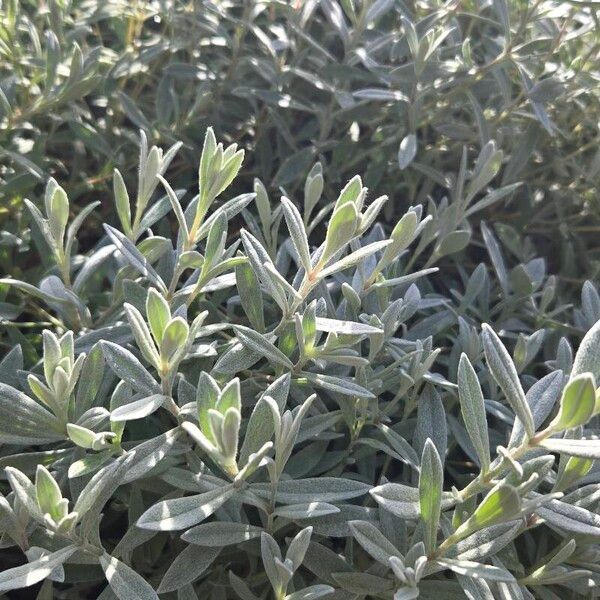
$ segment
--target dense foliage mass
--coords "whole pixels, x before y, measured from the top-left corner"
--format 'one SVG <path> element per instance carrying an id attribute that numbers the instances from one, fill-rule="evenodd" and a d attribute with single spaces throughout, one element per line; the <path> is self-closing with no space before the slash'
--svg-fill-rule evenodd
<path id="1" fill-rule="evenodd" d="M 108 202 L 113 168 L 119 168 L 129 186 L 134 184 L 138 130 L 143 128 L 151 142 L 164 146 L 183 141 L 169 177 L 174 188 L 191 189 L 206 127 L 213 126 L 219 138 L 238 143 L 248 151 L 236 191 L 248 191 L 255 176 L 276 196 L 283 185 L 289 194 L 300 190 L 307 172 L 318 159 L 323 165 L 327 195 L 331 198 L 357 172 L 374 194 L 389 194 L 385 215 L 387 223 L 410 206 L 451 194 L 466 150 L 470 165 L 484 145 L 494 139 L 503 153 L 497 185 L 522 184 L 485 213 L 516 264 L 543 254 L 574 291 L 582 285 L 576 278 L 597 276 L 600 256 L 595 240 L 600 226 L 598 126 L 600 107 L 600 25 L 595 1 L 463 0 L 459 1 L 348 0 L 257 1 L 103 0 L 3 0 L 0 7 L 0 155 L 3 209 L 11 252 L 0 256 L 3 269 L 19 276 L 11 255 L 24 252 L 30 242 L 23 232 L 29 218 L 21 197 L 42 201 L 44 180 L 50 175 L 65 184 L 72 202 L 82 206 L 101 197 L 105 206 L 94 217 L 112 221 Z M 28 255 L 27 266 L 38 262 L 34 255 Z"/>
<path id="2" fill-rule="evenodd" d="M 600 389 L 600 296 L 594 281 L 598 271 L 597 215 L 600 30 L 594 2 L 426 2 L 331 0 L 296 2 L 50 2 L 44 4 L 12 1 L 0 3 L 0 131 L 2 158 L 0 274 L 0 596 L 40 598 L 275 600 L 560 599 L 595 597 L 600 583 Z"/>

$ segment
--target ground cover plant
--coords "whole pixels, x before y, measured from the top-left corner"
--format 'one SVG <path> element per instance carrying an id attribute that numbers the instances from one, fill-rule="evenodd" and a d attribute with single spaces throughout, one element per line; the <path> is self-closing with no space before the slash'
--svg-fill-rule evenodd
<path id="1" fill-rule="evenodd" d="M 4 546 L 20 548 L 30 561 L 0 573 L 0 589 L 6 591 L 46 580 L 39 595 L 51 595 L 55 582 L 76 598 L 105 577 L 110 585 L 98 597 L 149 598 L 175 591 L 179 597 L 317 598 L 321 596 L 403 598 L 422 596 L 525 597 L 542 588 L 553 598 L 556 585 L 583 596 L 596 584 L 595 546 L 600 527 L 596 458 L 600 457 L 600 440 L 584 429 L 599 410 L 595 380 L 600 371 L 600 323 L 590 327 L 574 356 L 568 338 L 560 337 L 540 376 L 537 361 L 546 328 L 518 338 L 512 358 L 491 324 L 471 325 L 474 316 L 493 322 L 510 307 L 510 318 L 538 323 L 553 313 L 552 283 L 537 260 L 513 272 L 513 284 L 478 268 L 450 303 L 425 284 L 445 246 L 465 231 L 435 231 L 435 218 L 412 206 L 387 235 L 376 220 L 387 198 L 368 199 L 360 177 L 349 180 L 329 209 L 319 209 L 322 177 L 318 163 L 307 178 L 302 212 L 286 196 L 273 202 L 257 180 L 255 191 L 220 202 L 243 163 L 244 151 L 218 143 L 209 128 L 200 161 L 198 192 L 183 209 L 181 197 L 162 176 L 178 147 L 164 153 L 141 138 L 139 178 L 133 210 L 119 171 L 114 172 L 115 209 L 121 227 L 105 226 L 106 236 L 85 256 L 73 252 L 77 232 L 96 205 L 92 204 L 71 221 L 67 194 L 54 179 L 48 183 L 43 209 L 27 203 L 56 267 L 37 286 L 8 278 L 1 281 L 43 307 L 56 326 L 42 331 L 42 360 L 25 371 L 21 346 L 16 346 L 1 362 L 2 458 L 8 489 L 1 502 Z M 585 329 L 598 315 L 598 293 L 589 283 L 577 318 Z M 489 178 L 489 157 L 473 169 L 466 190 Z M 169 210 L 176 215 L 176 228 L 164 236 L 151 231 Z M 152 205 L 148 200 L 159 183 L 167 194 Z M 244 211 L 246 226 L 233 233 L 231 223 Z M 421 249 L 424 269 L 408 268 Z M 526 297 L 512 289 L 529 284 Z M 329 213 L 320 241 L 313 240 Z M 450 351 L 434 346 L 434 337 Z"/>
<path id="2" fill-rule="evenodd" d="M 2 3 L 0 104 L 3 165 L 0 400 L 0 593 L 8 598 L 347 599 L 552 599 L 596 597 L 600 577 L 600 437 L 600 296 L 596 287 L 595 194 L 598 172 L 597 17 L 593 2 L 476 3 L 322 2 L 300 3 L 50 3 L 40 12 L 27 3 Z"/>
<path id="3" fill-rule="evenodd" d="M 174 188 L 191 189 L 206 127 L 213 126 L 219 138 L 240 143 L 248 152 L 238 180 L 239 190 L 248 190 L 257 176 L 274 195 L 284 185 L 289 193 L 300 188 L 310 167 L 320 160 L 330 197 L 358 172 L 374 195 L 390 195 L 384 219 L 389 223 L 408 206 L 448 195 L 460 166 L 464 148 L 472 161 L 490 139 L 503 151 L 503 168 L 497 179 L 504 186 L 521 182 L 518 193 L 509 194 L 488 210 L 488 217 L 518 262 L 529 252 L 544 256 L 577 294 L 584 278 L 598 275 L 598 185 L 600 174 L 598 135 L 600 38 L 596 2 L 500 0 L 491 2 L 329 1 L 286 2 L 233 0 L 226 2 L 50 0 L 40 8 L 37 0 L 5 0 L 0 7 L 0 156 L 4 227 L 10 235 L 2 240 L 22 256 L 30 241 L 21 235 L 29 217 L 22 197 L 41 203 L 46 178 L 51 175 L 64 184 L 74 205 L 83 206 L 102 197 L 105 202 L 94 218 L 112 221 L 108 200 L 114 167 L 133 185 L 139 128 L 144 129 L 150 141 L 164 147 L 183 141 L 169 177 Z M 38 261 L 33 254 L 15 264 L 10 255 L 1 257 L 3 270 L 18 276 L 18 269 Z"/>

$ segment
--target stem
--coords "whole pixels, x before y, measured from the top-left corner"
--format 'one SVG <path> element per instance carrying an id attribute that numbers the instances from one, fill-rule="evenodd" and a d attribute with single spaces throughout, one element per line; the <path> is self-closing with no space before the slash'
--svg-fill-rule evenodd
<path id="1" fill-rule="evenodd" d="M 459 498 L 458 502 L 463 502 L 482 491 L 499 475 L 506 469 L 505 461 L 500 458 L 498 464 L 486 472 L 482 473 L 458 493 Z M 555 432 L 550 426 L 524 442 L 513 450 L 510 455 L 514 460 L 522 456 L 528 451 L 534 448 L 542 441 Z M 433 557 L 441 556 L 447 550 L 472 532 L 473 531 L 462 534 L 452 533 L 437 549 L 434 553 Z"/>
<path id="2" fill-rule="evenodd" d="M 459 493 L 461 503 L 479 493 L 489 485 L 491 484 L 492 480 L 502 473 L 506 469 L 505 461 L 500 457 L 497 465 L 484 473 L 482 473 L 472 481 L 464 488 Z M 532 443 L 533 439 L 526 441 L 511 452 L 510 455 L 514 460 L 520 457 L 529 450 L 536 445 Z"/>
<path id="3" fill-rule="evenodd" d="M 161 381 L 161 386 L 163 395 L 168 396 L 168 400 L 163 406 L 179 421 L 180 410 L 172 396 L 172 389 L 173 379 L 168 371 L 162 371 L 162 369 L 160 373 Z"/>

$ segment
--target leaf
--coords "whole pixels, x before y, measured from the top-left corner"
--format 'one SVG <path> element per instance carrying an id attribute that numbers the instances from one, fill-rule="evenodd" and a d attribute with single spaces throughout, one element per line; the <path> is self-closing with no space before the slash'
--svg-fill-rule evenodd
<path id="1" fill-rule="evenodd" d="M 393 600 L 414 600 L 419 597 L 419 593 L 420 593 L 418 588 L 410 587 L 403 587 L 395 592 Z"/>
<path id="2" fill-rule="evenodd" d="M 334 592 L 334 588 L 328 585 L 320 584 L 316 584 L 305 588 L 287 595 L 285 600 L 315 600 L 328 595 Z"/>
<path id="3" fill-rule="evenodd" d="M 440 458 L 446 456 L 447 442 L 447 434 L 446 411 L 440 395 L 433 386 L 429 385 L 424 389 L 419 400 L 416 427 L 413 438 L 413 443 L 418 451 L 422 453 L 427 439 L 430 438 L 435 445 Z"/>
<path id="4" fill-rule="evenodd" d="M 126 186 L 122 176 L 118 169 L 113 169 L 113 192 L 115 200 L 116 211 L 123 230 L 129 235 L 132 233 L 131 228 L 131 212 L 130 201 Z"/>
<path id="5" fill-rule="evenodd" d="M 52 476 L 44 466 L 38 464 L 35 483 L 37 502 L 43 514 L 54 515 L 59 503 L 62 499 L 62 494 L 58 485 Z"/>
<path id="6" fill-rule="evenodd" d="M 140 312 L 131 304 L 125 303 L 124 306 L 128 321 L 135 338 L 137 345 L 145 359 L 150 363 L 155 365 L 159 365 L 159 358 L 149 329 Z"/>
<path id="7" fill-rule="evenodd" d="M 496 150 L 496 145 L 494 141 L 489 141 L 482 149 L 476 163 L 472 179 L 469 184 L 465 192 L 467 199 L 471 199 L 474 195 L 485 187 L 497 174 L 501 166 L 503 158 L 503 152 L 500 150 Z"/>
<path id="8" fill-rule="evenodd" d="M 146 117 L 137 105 L 135 101 L 131 99 L 128 95 L 123 92 L 118 92 L 117 96 L 123 105 L 123 109 L 130 120 L 140 129 L 150 132 L 152 131 L 152 126 Z"/>
<path id="9" fill-rule="evenodd" d="M 357 227 L 358 215 L 357 209 L 352 202 L 347 202 L 335 210 L 328 225 L 324 249 L 320 261 L 325 264 L 342 248 L 350 242 L 354 235 Z"/>
<path id="10" fill-rule="evenodd" d="M 80 416 L 93 406 L 94 402 L 99 391 L 104 377 L 105 366 L 102 349 L 100 345 L 96 343 L 87 355 L 83 363 L 77 387 L 75 403 L 75 417 Z"/>
<path id="11" fill-rule="evenodd" d="M 460 559 L 443 558 L 445 559 L 436 559 L 436 563 L 445 568 L 449 569 L 458 574 L 478 579 L 484 579 L 488 581 L 516 582 L 515 578 L 510 572 L 503 568 Z"/>
<path id="12" fill-rule="evenodd" d="M 384 334 L 383 330 L 368 324 L 320 317 L 316 317 L 316 328 L 318 331 L 331 332 L 344 335 L 369 335 Z"/>
<path id="13" fill-rule="evenodd" d="M 54 303 L 60 306 L 63 305 L 69 305 L 70 301 L 66 298 L 57 296 L 30 284 L 19 280 L 8 278 L 0 278 L 0 284 L 12 286 L 45 302 L 51 305 Z"/>
<path id="14" fill-rule="evenodd" d="M 122 483 L 129 483 L 141 477 L 160 462 L 170 452 L 178 438 L 181 430 L 176 428 L 140 444 L 130 451 L 131 458 L 126 471 L 122 479 Z"/>
<path id="15" fill-rule="evenodd" d="M 81 210 L 73 220 L 67 230 L 65 242 L 65 255 L 69 257 L 71 256 L 73 244 L 75 243 L 76 236 L 84 221 L 93 211 L 97 207 L 101 204 L 99 200 L 88 205 Z"/>
<path id="16" fill-rule="evenodd" d="M 112 459 L 112 456 L 110 450 L 86 455 L 85 457 L 72 463 L 71 464 L 68 470 L 68 477 L 71 479 L 79 477 L 96 472 L 100 468 Z"/>
<path id="17" fill-rule="evenodd" d="M 476 532 L 457 543 L 455 547 L 457 558 L 468 560 L 476 560 L 480 561 L 489 556 L 496 554 L 503 548 L 512 542 L 515 538 L 520 527 L 520 521 L 515 520 L 485 528 Z"/>
<path id="18" fill-rule="evenodd" d="M 225 485 L 204 493 L 192 496 L 161 501 L 146 510 L 137 521 L 137 526 L 143 529 L 148 529 L 156 531 L 171 531 L 189 528 L 207 518 L 236 493 L 236 489 L 231 485 Z"/>
<path id="19" fill-rule="evenodd" d="M 263 528 L 243 523 L 218 521 L 198 525 L 185 532 L 181 537 L 182 540 L 191 544 L 209 547 L 224 547 L 230 545 L 236 545 L 255 538 L 260 537 Z"/>
<path id="20" fill-rule="evenodd" d="M 465 213 L 466 218 L 477 212 L 484 210 L 510 194 L 523 184 L 520 181 L 491 191 L 480 200 L 473 204 Z"/>
<path id="21" fill-rule="evenodd" d="M 227 236 L 227 232 L 228 224 L 225 215 L 221 212 L 218 217 L 213 222 L 208 234 L 206 242 L 204 255 L 205 261 L 203 271 L 206 272 L 218 265 L 222 258 L 225 247 Z"/>
<path id="22" fill-rule="evenodd" d="M 158 600 L 158 596 L 152 587 L 138 574 L 133 569 L 105 552 L 100 558 L 99 561 L 111 588 L 120 600 L 151 600 L 153 599 Z"/>
<path id="23" fill-rule="evenodd" d="M 290 380 L 289 374 L 284 374 L 273 382 L 265 391 L 254 407 L 248 421 L 244 441 L 239 456 L 239 462 L 243 465 L 247 462 L 251 454 L 258 452 L 264 444 L 271 440 L 274 432 L 274 428 L 273 417 L 269 406 L 265 399 L 266 396 L 273 398 L 281 409 L 285 406 L 289 392 Z"/>
<path id="24" fill-rule="evenodd" d="M 111 412 L 110 421 L 127 421 L 140 419 L 149 415 L 156 411 L 169 398 L 161 394 L 155 394 L 145 398 L 120 406 Z"/>
<path id="25" fill-rule="evenodd" d="M 363 261 L 364 259 L 381 250 L 393 242 L 390 240 L 384 240 L 369 244 L 351 253 L 340 260 L 335 262 L 320 272 L 319 277 L 323 279 L 333 274 L 353 266 Z"/>
<path id="26" fill-rule="evenodd" d="M 99 513 L 117 488 L 122 482 L 123 477 L 130 465 L 133 458 L 131 454 L 126 454 L 110 464 L 96 472 L 80 493 L 74 506 L 73 511 L 84 517 L 94 513 Z"/>
<path id="27" fill-rule="evenodd" d="M 253 593 L 245 582 L 241 578 L 237 576 L 230 569 L 229 574 L 229 580 L 234 592 L 238 594 L 240 600 L 259 600 L 257 596 Z"/>
<path id="28" fill-rule="evenodd" d="M 255 275 L 261 282 L 265 288 L 265 291 L 275 300 L 279 307 L 283 310 L 287 307 L 287 301 L 279 286 L 274 283 L 264 264 L 271 264 L 270 256 L 258 240 L 242 228 L 240 235 L 244 248 L 245 253 L 253 270 Z"/>
<path id="29" fill-rule="evenodd" d="M 166 360 L 171 367 L 181 359 L 186 349 L 189 335 L 189 326 L 186 320 L 179 315 L 170 320 L 164 331 L 160 346 L 160 353 L 164 360 Z"/>
<path id="30" fill-rule="evenodd" d="M 157 343 L 160 344 L 162 340 L 164 332 L 171 318 L 171 313 L 169 305 L 163 296 L 156 289 L 152 288 L 148 291 L 146 302 L 146 312 L 149 326 L 153 336 Z"/>
<path id="31" fill-rule="evenodd" d="M 142 365 L 138 359 L 127 349 L 117 344 L 107 341 L 102 341 L 101 346 L 105 359 L 111 369 L 116 373 L 118 377 L 136 390 L 149 396 L 161 393 L 161 388 L 146 369 Z"/>
<path id="32" fill-rule="evenodd" d="M 385 437 L 388 443 L 395 452 L 406 462 L 411 465 L 414 469 L 418 471 L 420 460 L 416 452 L 406 439 L 401 436 L 388 426 L 382 424 L 378 427 Z"/>
<path id="33" fill-rule="evenodd" d="M 271 362 L 282 366 L 288 369 L 292 370 L 294 366 L 290 359 L 282 352 L 262 335 L 255 331 L 249 328 L 241 326 L 233 326 L 234 332 L 242 344 L 251 350 L 264 356 Z"/>
<path id="34" fill-rule="evenodd" d="M 409 98 L 404 94 L 398 91 L 381 88 L 366 88 L 353 92 L 354 97 L 365 100 L 386 101 L 401 101 L 408 102 Z"/>
<path id="35" fill-rule="evenodd" d="M 470 240 L 471 235 L 469 231 L 461 230 L 457 230 L 451 232 L 442 238 L 440 242 L 436 245 L 435 252 L 440 257 L 459 252 L 467 246 Z"/>
<path id="36" fill-rule="evenodd" d="M 377 503 L 393 514 L 405 519 L 417 520 L 420 516 L 420 498 L 418 488 L 412 487 L 403 484 L 387 483 L 373 488 L 369 492 Z M 444 510 L 456 504 L 451 493 L 442 492 L 441 507 Z"/>
<path id="37" fill-rule="evenodd" d="M 134 244 L 119 231 L 107 224 L 103 225 L 111 240 L 117 249 L 130 264 L 157 287 L 166 293 L 167 291 L 163 282 L 149 262 L 140 251 L 136 248 Z"/>
<path id="38" fill-rule="evenodd" d="M 521 500 L 515 488 L 505 483 L 500 483 L 487 494 L 478 506 L 472 516 L 456 530 L 456 534 L 468 534 L 478 529 L 482 529 L 493 525 L 513 519 L 520 513 L 521 507 Z"/>
<path id="39" fill-rule="evenodd" d="M 417 150 L 417 139 L 415 134 L 409 134 L 403 138 L 400 144 L 398 154 L 398 161 L 400 169 L 402 170 L 406 169 L 415 157 Z"/>
<path id="40" fill-rule="evenodd" d="M 600 459 L 600 439 L 556 439 L 552 438 L 541 441 L 539 445 L 550 451 L 571 456 L 593 459 Z"/>
<path id="41" fill-rule="evenodd" d="M 380 595 L 386 592 L 392 592 L 393 582 L 388 579 L 364 572 L 343 572 L 341 573 L 332 573 L 331 576 L 342 588 L 348 592 L 362 596 L 375 594 Z"/>
<path id="42" fill-rule="evenodd" d="M 490 461 L 490 453 L 488 429 L 483 396 L 480 385 L 475 372 L 467 356 L 463 353 L 460 359 L 458 373 L 458 391 L 463 419 L 468 433 L 480 461 L 481 471 L 485 473 L 489 469 Z"/>
<path id="43" fill-rule="evenodd" d="M 425 525 L 425 546 L 428 553 L 432 552 L 435 548 L 437 544 L 437 532 L 440 518 L 443 482 L 443 467 L 439 455 L 435 446 L 431 440 L 427 439 L 425 443 L 421 460 L 421 469 L 419 479 L 419 497 L 421 518 Z"/>
<path id="44" fill-rule="evenodd" d="M 285 558 L 286 563 L 291 562 L 291 567 L 292 571 L 296 571 L 301 565 L 303 561 L 310 542 L 313 530 L 312 525 L 303 529 L 299 532 L 296 535 L 289 543 Z"/>
<path id="45" fill-rule="evenodd" d="M 553 408 L 560 396 L 563 386 L 564 377 L 562 371 L 555 371 L 547 375 L 531 386 L 526 395 L 526 398 L 531 408 L 536 428 L 540 428 L 552 411 Z M 515 419 L 508 448 L 510 449 L 516 447 L 522 442 L 525 435 L 524 429 L 521 420 Z"/>
<path id="46" fill-rule="evenodd" d="M 374 394 L 368 390 L 350 380 L 344 379 L 337 377 L 321 374 L 305 372 L 301 372 L 298 376 L 304 377 L 312 384 L 343 395 L 356 396 L 364 398 L 375 398 Z"/>
<path id="47" fill-rule="evenodd" d="M 71 441 L 82 448 L 91 449 L 96 439 L 96 434 L 92 430 L 75 424 L 69 423 L 66 427 L 68 436 Z"/>
<path id="48" fill-rule="evenodd" d="M 371 522 L 355 520 L 357 521 L 350 521 L 349 524 L 352 534 L 358 543 L 376 560 L 387 567 L 389 566 L 389 558 L 393 556 L 401 556 L 399 551 Z"/>
<path id="49" fill-rule="evenodd" d="M 78 548 L 74 545 L 70 545 L 55 552 L 47 554 L 38 559 L 24 565 L 9 569 L 0 573 L 0 592 L 4 592 L 31 586 L 48 577 L 55 569 L 63 564 Z"/>
<path id="50" fill-rule="evenodd" d="M 36 402 L 21 392 L 11 386 L 0 382 L 0 443 L 24 445 L 56 442 L 65 439 L 65 434 L 61 432 L 61 425 L 54 415 L 42 407 Z"/>
<path id="51" fill-rule="evenodd" d="M 413 282 L 422 277 L 432 273 L 438 272 L 440 270 L 437 268 L 429 268 L 408 275 L 390 279 L 381 281 L 374 283 L 372 287 L 377 288 L 384 287 L 393 287 L 397 286 L 406 285 Z"/>
<path id="52" fill-rule="evenodd" d="M 312 266 L 307 235 L 302 218 L 298 210 L 292 202 L 283 195 L 281 201 L 286 222 L 292 242 L 300 260 L 301 264 L 307 273 L 311 272 Z"/>
<path id="53" fill-rule="evenodd" d="M 418 221 L 417 215 L 414 210 L 410 210 L 398 221 L 390 236 L 391 243 L 386 246 L 381 259 L 377 267 L 377 271 L 381 270 L 393 262 L 400 254 L 413 240 L 417 233 Z"/>
<path id="54" fill-rule="evenodd" d="M 528 436 L 532 438 L 535 433 L 535 427 L 532 414 L 526 399 L 515 367 L 506 349 L 496 334 L 489 325 L 483 324 L 482 331 L 483 345 L 487 363 L 493 376 L 502 390 L 507 400 L 522 423 Z"/>
<path id="55" fill-rule="evenodd" d="M 596 537 L 600 536 L 600 516 L 582 507 L 572 505 L 560 500 L 550 500 L 546 505 L 536 508 L 536 514 L 555 527 L 574 534 L 591 535 Z"/>
<path id="56" fill-rule="evenodd" d="M 0 362 L 0 383 L 9 385 L 13 387 L 18 387 L 20 383 L 17 373 L 23 369 L 23 351 L 20 345 L 16 345 L 10 350 L 5 355 Z"/>
<path id="57" fill-rule="evenodd" d="M 298 151 L 292 154 L 283 160 L 273 179 L 273 186 L 285 186 L 297 179 L 300 174 L 306 173 L 314 159 L 315 151 L 313 147 L 309 146 Z M 284 103 L 289 102 L 289 96 L 278 101 Z"/>
<path id="58" fill-rule="evenodd" d="M 592 373 L 584 373 L 571 378 L 564 389 L 561 400 L 559 412 L 550 425 L 555 431 L 559 431 L 576 427 L 581 425 L 585 425 L 590 419 L 594 411 L 596 399 L 595 396 L 595 382 Z"/>
<path id="59" fill-rule="evenodd" d="M 335 514 L 340 512 L 339 508 L 331 504 L 324 502 L 314 501 L 305 503 L 291 504 L 277 507 L 274 512 L 274 516 L 281 517 L 292 520 L 297 520 L 315 518 L 331 514 Z"/>
<path id="60" fill-rule="evenodd" d="M 235 266 L 235 272 L 236 284 L 240 297 L 240 302 L 253 328 L 259 332 L 263 332 L 265 328 L 263 300 L 258 278 L 250 264 L 246 262 Z"/>
<path id="61" fill-rule="evenodd" d="M 169 201 L 177 219 L 180 230 L 186 239 L 190 236 L 186 219 L 178 197 L 168 182 L 159 174 L 157 176 L 158 180 L 162 183 L 167 193 L 167 197 Z"/>
<path id="62" fill-rule="evenodd" d="M 327 477 L 313 478 L 282 480 L 279 483 L 276 497 L 279 502 L 289 504 L 317 501 L 322 502 L 332 502 L 359 497 L 369 492 L 370 485 L 350 479 Z M 268 497 L 270 492 L 267 484 L 258 483 L 251 485 L 251 490 L 262 497 Z"/>
<path id="63" fill-rule="evenodd" d="M 200 228 L 197 238 L 200 240 L 207 236 L 214 222 L 220 217 L 221 213 L 225 215 L 227 221 L 229 221 L 246 207 L 255 197 L 255 193 L 246 193 L 235 197 L 225 202 L 208 217 Z"/>
<path id="64" fill-rule="evenodd" d="M 158 589 L 159 593 L 165 593 L 180 589 L 185 586 L 193 582 L 204 573 L 217 557 L 222 548 L 211 548 L 195 545 L 190 545 L 178 555 L 169 567 L 162 580 Z"/>
<path id="65" fill-rule="evenodd" d="M 593 375 L 596 380 L 600 380 L 600 319 L 593 326 L 585 335 L 576 353 L 571 374 L 571 379 L 584 373 L 589 372 Z"/>

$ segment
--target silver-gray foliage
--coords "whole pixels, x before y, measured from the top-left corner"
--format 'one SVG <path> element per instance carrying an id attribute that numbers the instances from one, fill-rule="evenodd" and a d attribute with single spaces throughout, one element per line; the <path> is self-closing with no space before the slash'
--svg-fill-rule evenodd
<path id="1" fill-rule="evenodd" d="M 179 145 L 164 153 L 141 137 L 140 185 L 135 195 L 115 172 L 115 222 L 87 253 L 63 244 L 70 213 L 68 196 L 55 180 L 48 183 L 44 208 L 30 207 L 54 256 L 54 265 L 39 285 L 4 278 L 14 295 L 42 307 L 53 323 L 43 333 L 41 360 L 26 363 L 18 346 L 0 362 L 0 462 L 5 480 L 0 501 L 1 546 L 22 557 L 19 566 L 2 565 L 0 592 L 43 583 L 41 597 L 81 598 L 90 582 L 107 598 L 267 598 L 283 599 L 511 597 L 587 597 L 600 581 L 599 552 L 600 442 L 597 438 L 599 325 L 582 327 L 578 311 L 571 328 L 556 323 L 568 321 L 570 308 L 557 304 L 544 262 L 534 258 L 509 274 L 491 229 L 483 235 L 494 268 L 461 273 L 445 298 L 437 281 L 443 257 L 469 243 L 471 227 L 465 206 L 488 184 L 499 159 L 494 143 L 486 145 L 464 190 L 458 191 L 443 218 L 433 203 L 410 208 L 389 228 L 378 218 L 387 198 L 369 198 L 361 177 L 355 175 L 334 197 L 323 195 L 318 164 L 309 173 L 304 197 L 270 198 L 259 180 L 253 192 L 227 199 L 228 188 L 242 167 L 244 153 L 235 145 L 219 143 L 209 128 L 201 155 L 197 189 L 174 191 L 162 176 Z M 414 137 L 404 138 L 399 158 L 406 169 L 416 154 Z M 414 33 L 417 56 L 425 56 L 437 40 Z M 589 330 L 575 353 L 564 333 Z M 597 291 L 590 282 L 583 293 L 588 314 Z M 337 4 L 324 2 L 333 23 L 340 23 Z M 387 2 L 375 2 L 371 11 L 385 11 Z M 101 294 L 103 309 L 89 299 Z M 383 90 L 363 97 L 382 98 Z"/>

